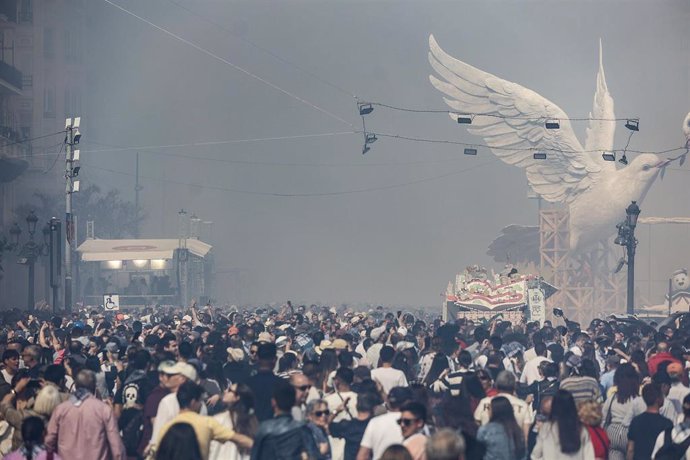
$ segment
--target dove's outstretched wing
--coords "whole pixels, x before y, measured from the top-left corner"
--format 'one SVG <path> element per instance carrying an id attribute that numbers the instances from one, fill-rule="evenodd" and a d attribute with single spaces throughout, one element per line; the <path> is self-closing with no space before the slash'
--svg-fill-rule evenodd
<path id="1" fill-rule="evenodd" d="M 558 106 L 533 91 L 475 68 L 446 54 L 431 34 L 429 60 L 440 78 L 430 75 L 430 82 L 448 97 L 443 98 L 453 110 L 463 114 L 482 114 L 491 116 L 475 116 L 469 132 L 483 137 L 494 153 L 506 163 L 524 168 L 530 185 L 536 193 L 548 201 L 557 202 L 570 202 L 578 195 L 587 190 L 606 166 L 594 159 L 594 154 L 585 154 L 573 131 L 567 116 Z M 547 130 L 545 125 L 546 119 L 559 119 L 561 129 Z M 533 153 L 542 148 L 548 155 L 548 160 L 534 160 Z"/>
<path id="2" fill-rule="evenodd" d="M 585 151 L 597 150 L 602 151 L 612 151 L 613 147 L 616 124 L 615 119 L 613 98 L 608 91 L 603 66 L 603 54 L 601 40 L 599 46 L 599 68 L 597 76 L 597 85 L 593 103 L 593 109 L 590 115 L 590 120 L 586 132 Z M 603 166 L 615 170 L 615 166 L 609 162 Z"/>

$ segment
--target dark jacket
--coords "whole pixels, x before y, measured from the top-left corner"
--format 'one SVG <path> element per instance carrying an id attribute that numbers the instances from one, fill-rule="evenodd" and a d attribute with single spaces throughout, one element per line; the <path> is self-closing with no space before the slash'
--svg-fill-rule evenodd
<path id="1" fill-rule="evenodd" d="M 302 458 L 302 454 L 306 453 L 309 459 L 316 459 L 318 452 L 317 447 L 310 431 L 304 423 L 296 421 L 287 413 L 262 422 L 256 435 L 251 454 L 251 460 L 292 460 Z"/>

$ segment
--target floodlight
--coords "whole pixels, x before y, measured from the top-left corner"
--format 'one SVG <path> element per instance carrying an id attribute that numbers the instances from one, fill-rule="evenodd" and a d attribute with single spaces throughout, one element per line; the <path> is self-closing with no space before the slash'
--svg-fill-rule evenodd
<path id="1" fill-rule="evenodd" d="M 616 157 L 615 152 L 603 152 L 602 157 L 605 161 L 615 161 L 616 159 Z"/>
<path id="2" fill-rule="evenodd" d="M 81 138 L 81 134 L 78 128 L 74 128 L 73 135 L 73 140 L 74 144 L 79 144 Z"/>
<path id="3" fill-rule="evenodd" d="M 614 271 L 614 273 L 619 273 L 625 264 L 626 262 L 624 257 L 621 257 L 618 262 L 616 267 Z"/>
<path id="4" fill-rule="evenodd" d="M 72 191 L 74 193 L 79 192 L 80 188 L 80 181 L 78 180 L 73 182 Z"/>
<path id="5" fill-rule="evenodd" d="M 628 160 L 625 153 L 624 153 L 620 159 L 618 160 L 619 162 L 620 163 L 627 166 L 628 164 Z"/>
<path id="6" fill-rule="evenodd" d="M 544 152 L 536 152 L 533 154 L 533 158 L 536 160 L 544 160 L 547 158 L 547 154 Z"/>
<path id="7" fill-rule="evenodd" d="M 457 117 L 457 123 L 460 124 L 471 124 L 472 122 L 472 118 L 470 115 L 466 115 L 458 114 Z"/>
<path id="8" fill-rule="evenodd" d="M 72 127 L 75 128 L 79 128 L 80 126 L 80 117 L 75 117 L 74 120 Z"/>
<path id="9" fill-rule="evenodd" d="M 369 114 L 374 111 L 372 104 L 364 104 L 360 103 L 359 106 L 359 112 L 361 116 Z"/>
<path id="10" fill-rule="evenodd" d="M 374 143 L 377 139 L 377 137 L 376 135 L 372 133 L 368 133 L 365 137 L 365 142 L 366 144 L 370 144 Z"/>
<path id="11" fill-rule="evenodd" d="M 77 177 L 81 168 L 80 166 L 75 166 L 72 170 L 73 177 Z"/>
<path id="12" fill-rule="evenodd" d="M 365 144 L 363 147 L 362 152 L 362 154 L 366 154 L 369 150 L 370 152 L 370 148 Z"/>
<path id="13" fill-rule="evenodd" d="M 77 149 L 73 151 L 72 157 L 72 161 L 76 162 L 80 160 L 80 151 L 81 150 Z"/>
<path id="14" fill-rule="evenodd" d="M 559 120 L 555 119 L 547 119 L 545 123 L 545 128 L 551 130 L 560 128 L 560 125 Z"/>
<path id="15" fill-rule="evenodd" d="M 625 127 L 632 131 L 639 131 L 639 119 L 627 119 L 625 125 Z"/>
<path id="16" fill-rule="evenodd" d="M 65 127 L 66 129 L 72 127 L 72 118 L 67 118 L 65 121 Z"/>
<path id="17" fill-rule="evenodd" d="M 471 155 L 476 156 L 477 154 L 477 149 L 471 148 L 465 148 L 464 150 L 464 154 L 467 155 Z"/>

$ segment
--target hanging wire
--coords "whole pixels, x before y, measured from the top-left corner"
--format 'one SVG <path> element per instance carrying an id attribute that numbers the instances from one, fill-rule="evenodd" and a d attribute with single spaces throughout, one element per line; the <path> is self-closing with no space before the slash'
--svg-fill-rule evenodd
<path id="1" fill-rule="evenodd" d="M 462 113 L 456 110 L 440 109 L 419 109 L 396 106 L 379 102 L 361 102 L 364 104 L 370 104 L 373 106 L 377 106 L 399 111 L 415 113 L 439 113 L 465 115 L 476 117 L 477 116 L 489 117 L 503 119 L 526 120 L 531 120 L 538 121 L 550 119 L 573 121 L 622 121 L 627 121 L 632 119 L 636 119 L 639 117 L 617 118 L 595 118 L 585 117 L 581 118 L 559 117 L 541 116 L 543 117 L 514 116 L 510 116 L 491 113 Z"/>
<path id="2" fill-rule="evenodd" d="M 110 0 L 102 0 L 106 3 L 139 20 L 175 39 L 203 53 L 264 84 L 304 104 L 334 119 L 354 128 L 353 124 L 333 113 L 281 87 L 222 57 L 205 48 L 170 31 L 140 16 Z"/>
<path id="3" fill-rule="evenodd" d="M 64 130 L 60 131 L 35 137 L 12 142 L 0 145 L 0 148 L 6 147 L 14 145 L 26 143 L 45 138 L 53 136 L 60 134 L 64 134 Z"/>

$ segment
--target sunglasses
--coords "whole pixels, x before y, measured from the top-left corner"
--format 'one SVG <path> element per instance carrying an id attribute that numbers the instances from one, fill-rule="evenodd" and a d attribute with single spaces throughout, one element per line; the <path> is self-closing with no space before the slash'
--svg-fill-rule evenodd
<path id="1" fill-rule="evenodd" d="M 326 410 L 322 411 L 315 411 L 314 414 L 317 417 L 327 416 L 330 415 L 330 411 L 329 410 Z"/>
<path id="2" fill-rule="evenodd" d="M 396 422 L 401 426 L 408 427 L 410 426 L 418 420 L 416 419 L 405 418 L 401 418 Z"/>
<path id="3" fill-rule="evenodd" d="M 311 387 L 311 385 L 304 385 L 300 386 L 295 386 L 293 387 L 297 390 L 304 391 L 308 391 Z"/>

